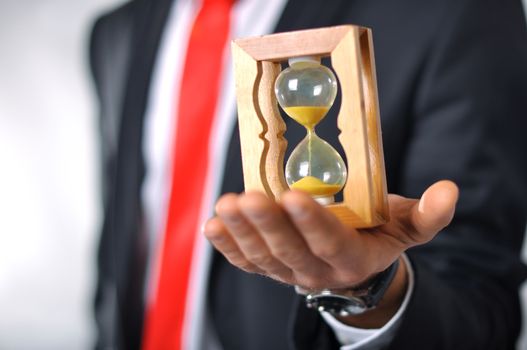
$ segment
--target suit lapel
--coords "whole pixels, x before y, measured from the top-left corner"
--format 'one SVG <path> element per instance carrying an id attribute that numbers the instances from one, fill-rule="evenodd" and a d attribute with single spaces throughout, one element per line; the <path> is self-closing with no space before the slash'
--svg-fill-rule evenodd
<path id="1" fill-rule="evenodd" d="M 125 348 L 139 348 L 141 335 L 144 306 L 143 301 L 144 280 L 148 245 L 142 226 L 141 187 L 145 173 L 145 167 L 142 151 L 144 113 L 146 108 L 152 72 L 160 40 L 172 1 L 168 0 L 157 1 L 141 0 L 134 3 L 134 13 L 132 33 L 132 54 L 124 98 L 122 119 L 118 147 L 117 169 L 112 210 L 114 221 L 110 229 L 114 231 L 113 252 L 123 255 L 115 259 L 116 266 L 117 290 L 120 322 L 123 326 L 122 334 L 126 335 L 122 338 Z"/>

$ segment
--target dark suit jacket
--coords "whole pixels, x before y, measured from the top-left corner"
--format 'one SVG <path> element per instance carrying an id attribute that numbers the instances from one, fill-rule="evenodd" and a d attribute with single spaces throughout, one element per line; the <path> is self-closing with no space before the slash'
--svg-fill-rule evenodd
<path id="1" fill-rule="evenodd" d="M 290 0 L 279 22 L 277 31 L 351 23 L 373 28 L 387 175 L 389 191 L 414 198 L 436 180 L 447 178 L 455 181 L 461 189 L 456 216 L 452 224 L 427 245 L 408 251 L 416 276 L 415 291 L 390 349 L 512 349 L 520 327 L 518 287 L 527 273 L 519 258 L 527 210 L 527 35 L 520 1 L 510 0 L 346 0 L 320 1 Z M 99 329 L 98 348 L 136 349 L 140 343 L 143 314 L 142 293 L 146 252 L 140 196 L 140 188 L 146 171 L 141 152 L 143 119 L 152 69 L 171 0 L 136 0 L 102 17 L 95 23 L 90 48 L 92 70 L 101 104 L 101 129 L 104 166 L 105 216 L 99 251 L 99 276 L 95 307 Z M 332 332 L 316 313 L 303 307 L 292 289 L 263 278 L 241 272 L 216 255 L 210 280 L 209 308 L 224 349 L 286 349 L 295 346 L 300 349 L 322 349 L 339 348 Z M 226 164 L 223 191 L 243 191 L 238 134 L 234 131 Z M 317 129 L 320 135 L 336 144 L 333 113 Z M 293 146 L 300 139 L 302 132 L 292 126 L 288 133 Z"/>

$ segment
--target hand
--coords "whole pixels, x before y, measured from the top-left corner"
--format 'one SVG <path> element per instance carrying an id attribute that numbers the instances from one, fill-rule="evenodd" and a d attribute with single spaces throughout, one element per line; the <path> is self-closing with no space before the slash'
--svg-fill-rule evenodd
<path id="1" fill-rule="evenodd" d="M 204 227 L 204 233 L 213 245 L 234 265 L 245 271 L 262 274 L 284 283 L 301 286 L 306 289 L 319 290 L 325 288 L 349 288 L 359 284 L 375 274 L 385 269 L 399 257 L 408 248 L 428 242 L 443 228 L 449 224 L 454 214 L 458 193 L 457 185 L 449 181 L 440 181 L 428 188 L 419 200 L 389 194 L 390 215 L 392 219 L 387 224 L 371 229 L 353 229 L 345 226 L 333 215 L 305 193 L 297 191 L 285 192 L 278 203 L 258 191 L 239 195 L 227 194 L 220 198 L 216 206 L 217 217 L 208 220 Z M 377 308 L 359 316 L 352 316 L 343 321 L 356 326 L 376 327 L 381 326 L 392 317 L 398 308 L 406 289 L 406 271 L 403 263 L 392 284 Z"/>

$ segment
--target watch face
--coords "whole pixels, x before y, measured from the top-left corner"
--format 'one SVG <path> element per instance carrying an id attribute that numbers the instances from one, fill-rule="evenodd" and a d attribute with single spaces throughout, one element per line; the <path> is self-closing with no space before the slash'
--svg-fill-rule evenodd
<path id="1" fill-rule="evenodd" d="M 353 297 L 347 297 L 336 295 L 330 295 L 326 294 L 322 295 L 314 295 L 312 294 L 307 296 L 306 301 L 308 307 L 315 308 L 319 311 L 325 311 L 337 316 L 344 316 L 361 314 L 368 309 L 367 305 L 362 299 Z"/>

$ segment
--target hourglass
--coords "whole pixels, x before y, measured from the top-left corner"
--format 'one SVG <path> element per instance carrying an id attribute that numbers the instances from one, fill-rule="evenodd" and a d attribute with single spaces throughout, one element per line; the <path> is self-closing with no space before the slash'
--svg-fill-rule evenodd
<path id="1" fill-rule="evenodd" d="M 306 137 L 294 149 L 285 166 L 285 177 L 290 188 L 302 190 L 309 193 L 321 204 L 328 204 L 333 203 L 335 194 L 343 188 L 347 177 L 346 166 L 342 158 L 332 146 L 317 136 L 315 129 L 316 125 L 324 118 L 334 102 L 337 92 L 337 81 L 331 70 L 320 64 L 320 58 L 309 56 L 289 59 L 289 68 L 281 72 L 277 78 L 275 85 L 275 92 L 278 102 L 287 115 L 306 128 Z"/>
<path id="2" fill-rule="evenodd" d="M 278 201 L 282 192 L 292 189 L 305 191 L 348 226 L 358 228 L 377 226 L 389 221 L 385 173 L 381 137 L 371 31 L 367 28 L 350 25 L 282 33 L 251 38 L 236 39 L 232 44 L 241 148 L 245 190 L 260 190 Z M 347 165 L 332 146 L 316 135 L 316 126 L 324 118 L 334 102 L 337 91 L 337 78 L 340 85 L 341 103 L 337 119 L 337 128 L 340 132 L 339 139 L 348 161 Z M 287 142 L 284 137 L 286 125 L 280 114 L 278 104 L 286 114 L 306 129 L 306 136 L 294 149 L 285 163 L 284 158 Z M 333 71 L 319 62 L 322 57 L 329 57 Z M 342 191 L 343 201 L 335 204 L 334 195 Z M 290 66 L 282 71 L 281 64 L 287 60 Z"/>

